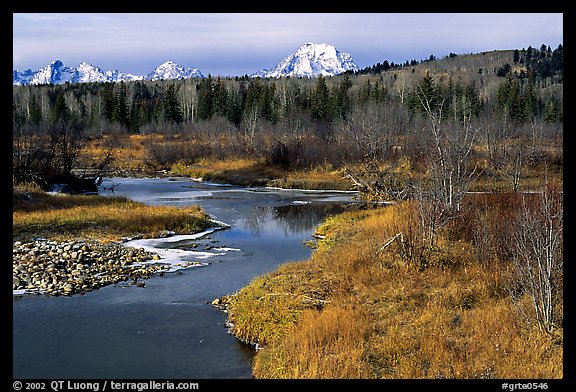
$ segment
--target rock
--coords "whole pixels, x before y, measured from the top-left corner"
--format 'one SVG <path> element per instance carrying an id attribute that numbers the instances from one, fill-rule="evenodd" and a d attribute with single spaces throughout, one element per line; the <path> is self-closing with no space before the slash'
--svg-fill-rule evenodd
<path id="1" fill-rule="evenodd" d="M 26 289 L 32 291 L 37 291 L 50 295 L 67 295 L 80 294 L 97 289 L 104 286 L 133 278 L 135 283 L 140 278 L 145 279 L 169 267 L 162 265 L 139 265 L 135 263 L 149 260 L 153 255 L 143 249 L 128 248 L 118 243 L 109 244 L 76 242 L 71 241 L 59 242 L 39 239 L 34 242 L 14 242 L 13 249 L 13 289 Z M 141 281 L 136 285 L 145 288 L 145 282 Z M 159 260 L 160 256 L 156 256 L 154 260 Z"/>
<path id="2" fill-rule="evenodd" d="M 210 303 L 215 306 L 220 304 L 221 302 L 220 298 L 217 298 L 215 299 Z"/>
<path id="3" fill-rule="evenodd" d="M 159 255 L 155 254 L 157 255 L 155 255 L 151 258 L 153 258 L 153 260 L 160 260 L 161 259 Z"/>

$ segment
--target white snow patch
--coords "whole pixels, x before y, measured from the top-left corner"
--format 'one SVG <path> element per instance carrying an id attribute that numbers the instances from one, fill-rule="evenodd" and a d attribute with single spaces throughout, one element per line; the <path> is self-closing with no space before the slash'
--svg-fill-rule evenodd
<path id="1" fill-rule="evenodd" d="M 216 224 L 221 226 L 211 228 L 199 233 L 191 234 L 174 235 L 164 238 L 138 239 L 128 241 L 122 244 L 127 247 L 142 248 L 146 251 L 157 254 L 160 258 L 159 260 L 149 260 L 141 264 L 167 264 L 170 266 L 167 272 L 173 272 L 180 269 L 208 265 L 208 263 L 199 261 L 208 259 L 217 256 L 223 256 L 229 251 L 240 251 L 240 249 L 221 247 L 223 248 L 213 248 L 215 252 L 189 250 L 166 248 L 161 245 L 166 244 L 171 244 L 183 241 L 187 241 L 199 239 L 216 231 L 231 227 L 226 223 L 211 219 Z"/>

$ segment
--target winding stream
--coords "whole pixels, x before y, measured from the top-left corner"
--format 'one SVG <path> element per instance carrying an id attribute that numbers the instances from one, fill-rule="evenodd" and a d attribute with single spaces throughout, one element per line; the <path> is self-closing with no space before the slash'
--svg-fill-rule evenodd
<path id="1" fill-rule="evenodd" d="M 196 182 L 182 178 L 110 178 L 102 186 L 101 195 L 121 195 L 152 205 L 199 205 L 216 220 L 230 224 L 229 228 L 209 232 L 203 236 L 176 236 L 144 242 L 135 240 L 134 246 L 150 247 L 159 252 L 163 261 L 172 263 L 172 272 L 146 280 L 146 287 L 111 285 L 86 294 L 69 297 L 54 297 L 43 295 L 16 295 L 13 300 L 13 378 L 57 378 L 207 379 L 251 378 L 251 362 L 254 352 L 227 332 L 224 313 L 207 304 L 215 298 L 237 291 L 257 276 L 274 270 L 282 263 L 309 258 L 311 251 L 302 242 L 310 239 L 313 230 L 327 215 L 342 211 L 344 205 L 353 202 L 353 193 L 339 192 L 284 190 L 264 188 L 248 188 Z M 114 194 L 108 189 L 114 184 Z"/>

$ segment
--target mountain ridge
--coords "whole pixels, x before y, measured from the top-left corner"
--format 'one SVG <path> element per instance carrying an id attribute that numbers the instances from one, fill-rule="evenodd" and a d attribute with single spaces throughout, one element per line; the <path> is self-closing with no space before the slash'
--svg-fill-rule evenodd
<path id="1" fill-rule="evenodd" d="M 76 83 L 103 82 L 112 82 L 142 80 L 176 80 L 194 77 L 203 78 L 204 76 L 199 69 L 191 67 L 186 68 L 171 61 L 166 61 L 144 76 L 140 75 L 126 74 L 117 70 L 105 71 L 98 67 L 82 61 L 77 67 L 68 67 L 59 59 L 54 61 L 45 67 L 35 71 L 28 69 L 23 71 L 13 70 L 13 86 L 26 85 L 51 84 Z"/>
<path id="2" fill-rule="evenodd" d="M 200 70 L 192 67 L 186 68 L 171 61 L 164 62 L 145 75 L 126 74 L 117 70 L 105 71 L 98 67 L 82 61 L 77 67 L 68 67 L 59 59 L 54 61 L 45 67 L 35 71 L 28 69 L 23 71 L 13 70 L 13 86 L 26 85 L 76 83 L 103 82 L 112 82 L 142 80 L 177 80 L 191 78 L 203 78 L 204 76 Z M 349 71 L 355 71 L 359 69 L 349 53 L 339 51 L 332 45 L 324 43 L 317 43 L 307 42 L 302 45 L 292 54 L 286 57 L 271 70 L 263 69 L 252 74 L 251 77 L 275 78 L 284 77 L 303 77 L 332 76 Z"/>

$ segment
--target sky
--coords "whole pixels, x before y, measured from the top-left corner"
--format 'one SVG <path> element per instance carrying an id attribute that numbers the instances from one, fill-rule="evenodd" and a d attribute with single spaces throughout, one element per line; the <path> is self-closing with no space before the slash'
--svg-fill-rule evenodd
<path id="1" fill-rule="evenodd" d="M 545 44 L 554 49 L 563 42 L 563 13 L 558 13 L 13 13 L 13 70 L 40 69 L 58 59 L 68 66 L 73 67 L 84 61 L 105 71 L 116 69 L 125 73 L 144 75 L 166 61 L 171 60 L 185 67 L 195 67 L 205 75 L 238 76 L 272 68 L 306 42 L 333 44 L 339 51 L 349 53 L 360 69 L 384 61 L 403 63 L 407 60 L 423 60 L 433 55 L 440 59 L 450 53 L 463 54 L 494 50 L 519 49 Z"/>

